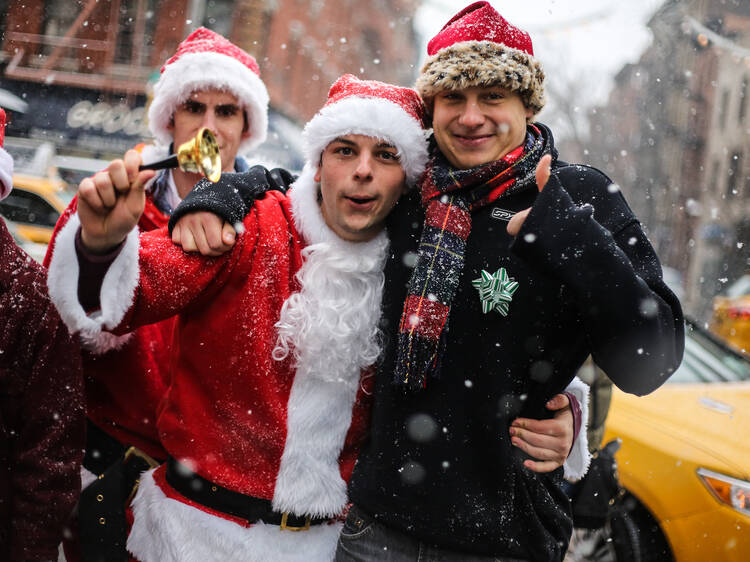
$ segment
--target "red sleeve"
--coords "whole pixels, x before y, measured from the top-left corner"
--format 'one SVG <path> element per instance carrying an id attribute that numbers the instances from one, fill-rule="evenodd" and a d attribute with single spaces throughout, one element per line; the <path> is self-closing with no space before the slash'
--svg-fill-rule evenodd
<path id="1" fill-rule="evenodd" d="M 157 322 L 175 316 L 187 308 L 207 302 L 226 284 L 238 266 L 242 269 L 249 267 L 259 233 L 257 209 L 253 209 L 244 220 L 245 232 L 237 237 L 237 241 L 231 251 L 219 257 L 207 257 L 192 253 L 188 254 L 172 242 L 166 228 L 141 234 L 138 261 L 140 275 L 132 302 L 123 320 L 114 331 L 118 333 L 126 333 L 140 326 Z"/>

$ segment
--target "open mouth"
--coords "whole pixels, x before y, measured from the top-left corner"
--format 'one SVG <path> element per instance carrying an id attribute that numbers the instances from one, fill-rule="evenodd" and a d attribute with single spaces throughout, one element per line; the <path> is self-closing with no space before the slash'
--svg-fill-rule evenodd
<path id="1" fill-rule="evenodd" d="M 370 207 L 375 201 L 375 197 L 364 197 L 346 196 L 345 198 L 350 204 L 352 206 L 358 209 L 362 209 Z"/>

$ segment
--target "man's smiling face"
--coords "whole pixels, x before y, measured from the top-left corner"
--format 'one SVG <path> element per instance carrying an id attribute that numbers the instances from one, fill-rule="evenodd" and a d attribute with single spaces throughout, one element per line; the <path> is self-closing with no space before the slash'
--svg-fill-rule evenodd
<path id="1" fill-rule="evenodd" d="M 433 130 L 439 149 L 452 165 L 460 169 L 468 169 L 500 159 L 523 142 L 525 137 L 527 119 L 532 116 L 531 110 L 525 107 L 519 95 L 498 86 L 491 87 L 473 87 L 460 90 L 445 90 L 435 96 L 433 112 Z"/>
<path id="2" fill-rule="evenodd" d="M 406 188 L 404 173 L 396 147 L 376 138 L 354 134 L 337 137 L 322 152 L 321 161 L 314 180 L 321 185 L 321 211 L 326 224 L 340 237 L 349 241 L 366 241 L 372 239 L 383 229 L 385 219 Z"/>

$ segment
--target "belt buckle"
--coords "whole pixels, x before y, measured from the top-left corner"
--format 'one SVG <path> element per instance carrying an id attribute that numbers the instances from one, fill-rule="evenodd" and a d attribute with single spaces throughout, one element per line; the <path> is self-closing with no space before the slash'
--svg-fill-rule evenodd
<path id="1" fill-rule="evenodd" d="M 143 460 L 152 469 L 157 467 L 160 463 L 144 452 L 134 446 L 130 446 L 126 451 L 123 460 L 123 465 L 127 463 L 132 457 L 137 457 Z M 139 487 L 140 482 L 140 478 L 137 478 L 133 486 L 128 495 L 125 505 L 129 505 L 134 497 Z"/>
<path id="2" fill-rule="evenodd" d="M 280 530 L 299 531 L 305 531 L 310 529 L 311 523 L 311 517 L 306 515 L 305 519 L 305 526 L 291 526 L 287 525 L 287 522 L 289 514 L 288 512 L 283 512 L 280 525 Z"/>
<path id="3" fill-rule="evenodd" d="M 127 450 L 124 456 L 123 463 L 127 463 L 131 457 L 135 456 L 140 458 L 148 464 L 150 468 L 156 468 L 160 463 L 141 450 L 134 446 L 130 446 Z"/>

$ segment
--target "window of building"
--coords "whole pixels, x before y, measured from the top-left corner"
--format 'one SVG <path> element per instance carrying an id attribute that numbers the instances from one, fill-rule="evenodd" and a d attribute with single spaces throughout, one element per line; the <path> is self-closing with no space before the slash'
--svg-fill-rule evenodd
<path id="1" fill-rule="evenodd" d="M 154 17 L 156 0 L 145 0 L 146 8 L 143 12 L 138 11 L 140 0 L 120 0 L 117 35 L 114 62 L 121 64 L 134 64 L 138 65 L 147 60 L 150 49 L 153 44 L 153 35 L 156 22 Z"/>
<path id="2" fill-rule="evenodd" d="M 76 5 L 71 6 L 70 0 L 48 0 L 44 4 L 42 31 L 42 35 L 53 37 L 64 37 L 67 32 L 76 19 L 81 9 Z M 54 45 L 48 44 L 43 47 L 42 54 L 48 55 L 54 50 Z"/>
<path id="3" fill-rule="evenodd" d="M 732 197 L 737 195 L 737 188 L 739 184 L 740 171 L 742 168 L 742 158 L 743 154 L 740 150 L 731 154 L 729 163 L 728 172 L 727 188 L 726 191 L 727 197 Z"/>
<path id="4" fill-rule="evenodd" d="M 720 165 L 718 159 L 715 158 L 712 163 L 711 168 L 711 174 L 709 182 L 709 185 L 716 183 L 715 188 L 715 193 L 721 193 L 721 179 L 719 175 L 719 167 Z"/>
<path id="5" fill-rule="evenodd" d="M 723 90 L 722 94 L 719 112 L 719 126 L 721 130 L 725 129 L 729 100 L 729 90 Z"/>
<path id="6" fill-rule="evenodd" d="M 202 25 L 226 37 L 230 37 L 234 8 L 235 0 L 205 0 L 205 10 Z"/>

